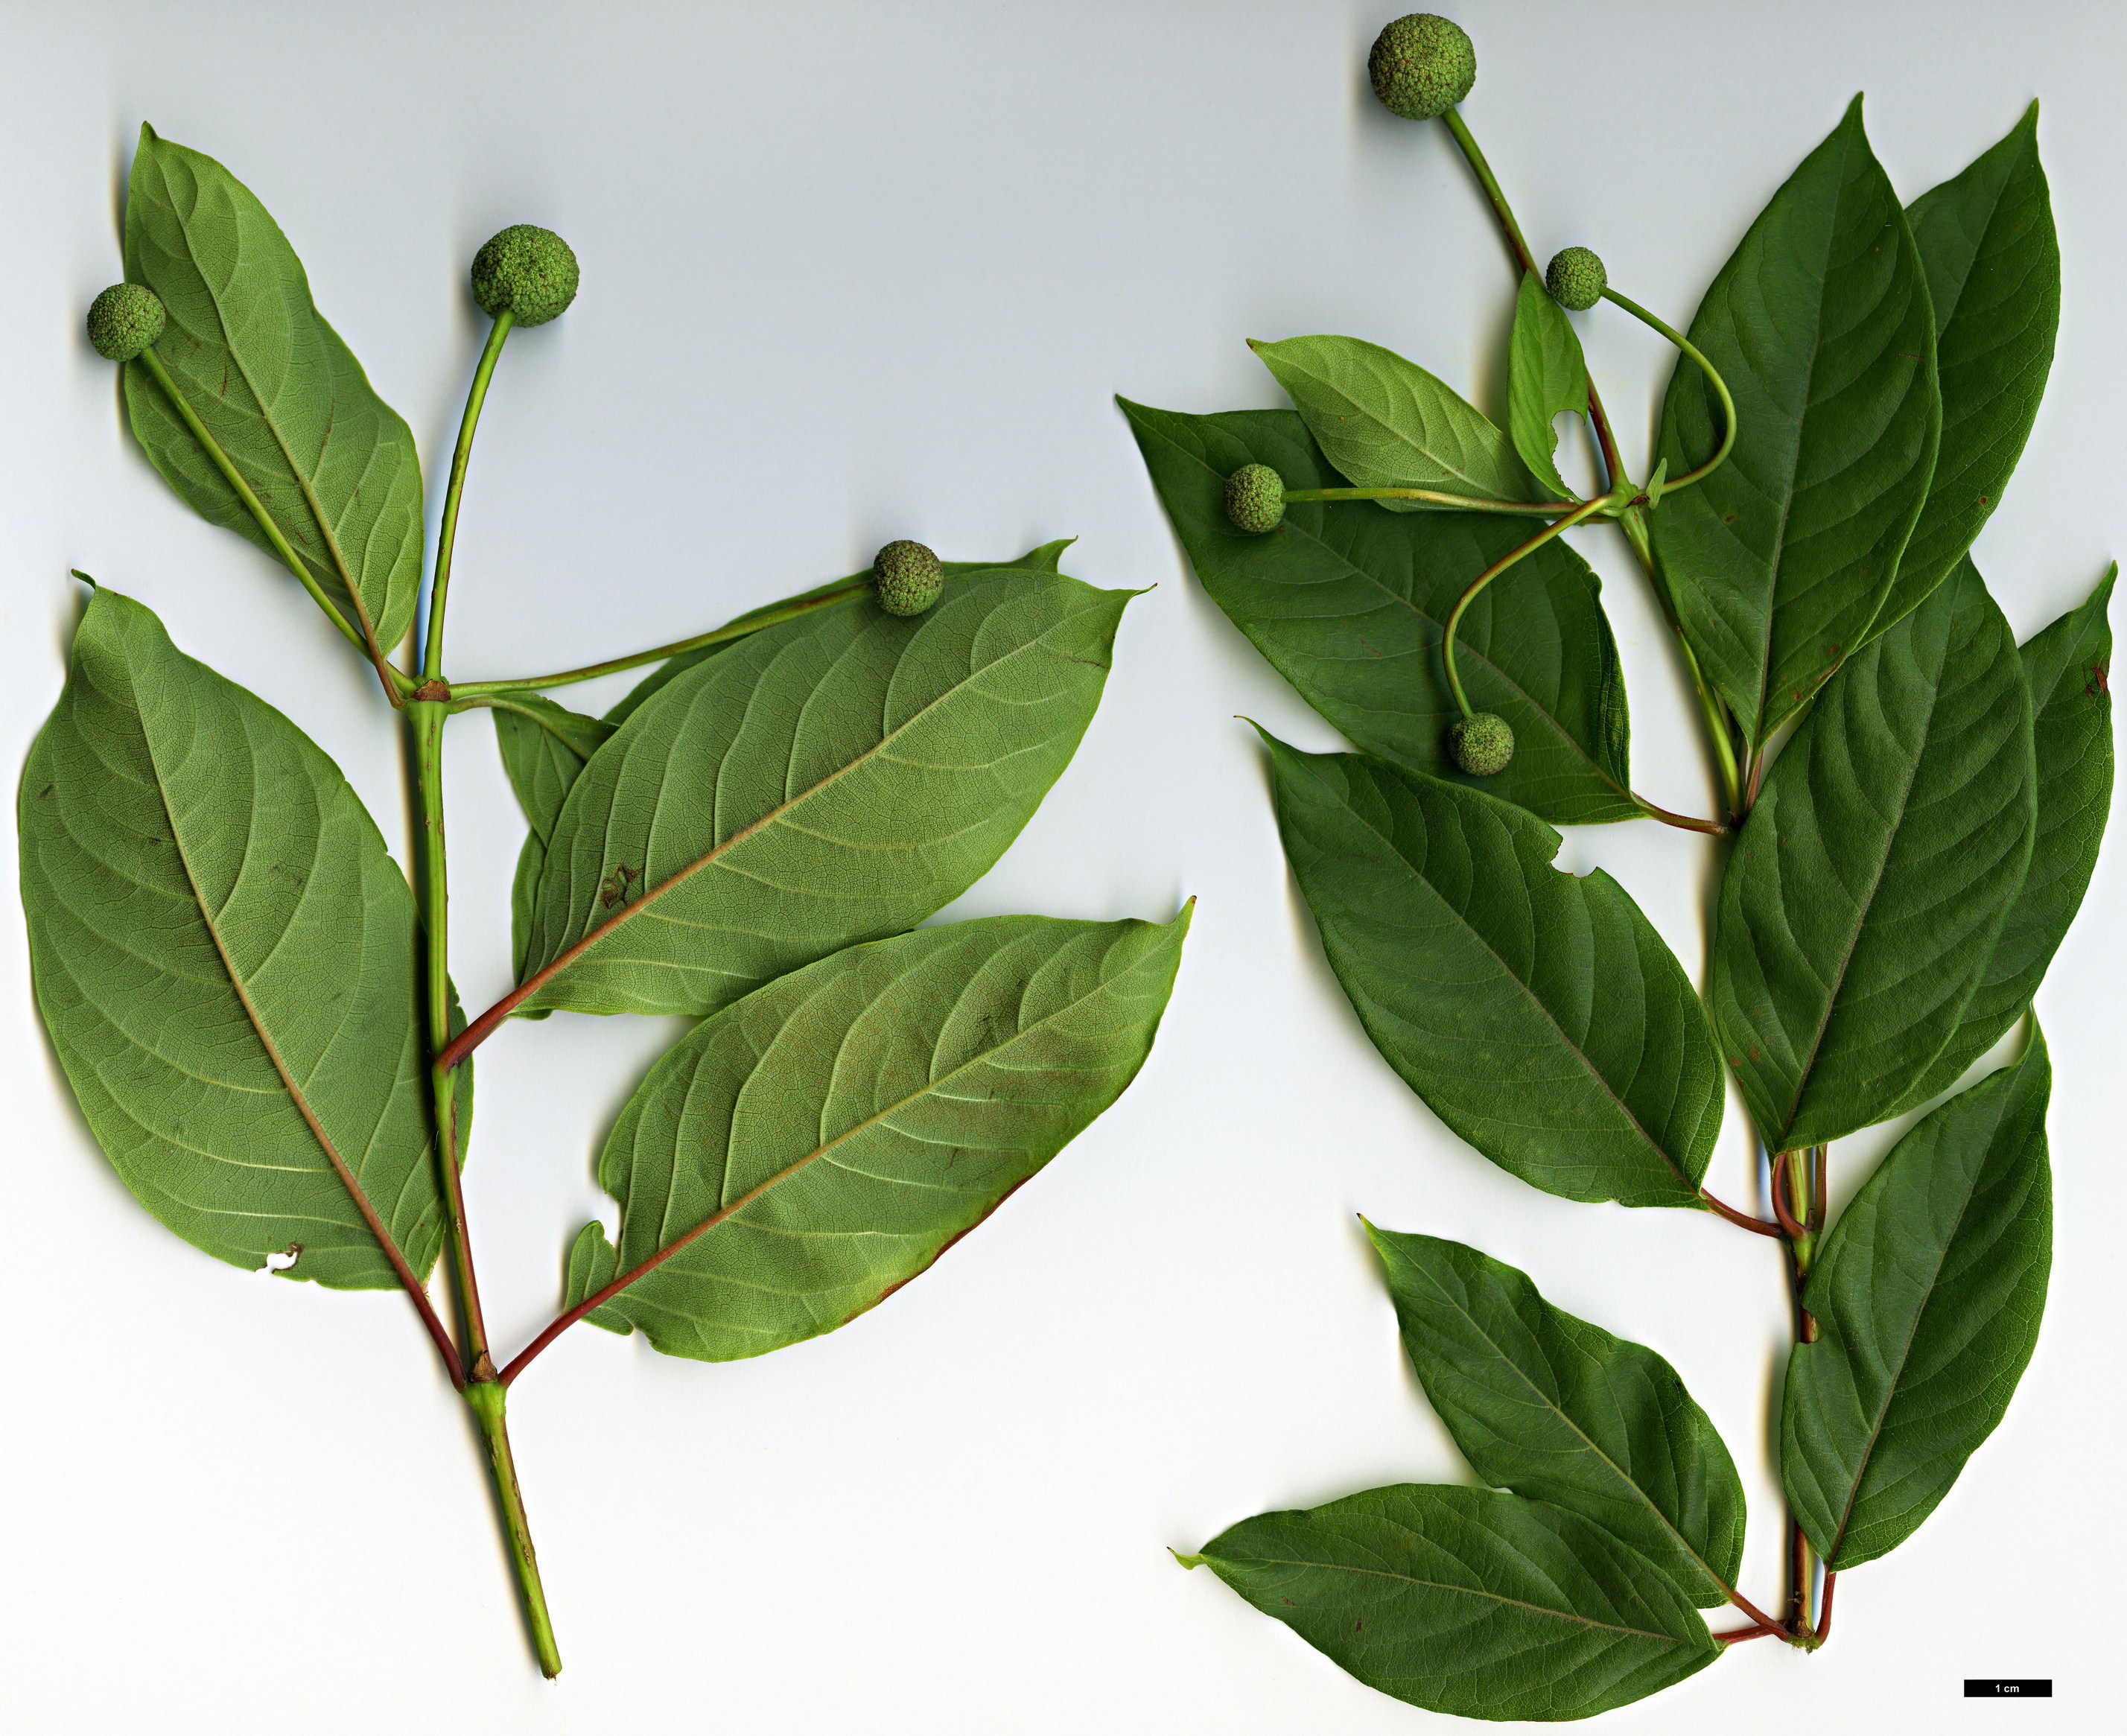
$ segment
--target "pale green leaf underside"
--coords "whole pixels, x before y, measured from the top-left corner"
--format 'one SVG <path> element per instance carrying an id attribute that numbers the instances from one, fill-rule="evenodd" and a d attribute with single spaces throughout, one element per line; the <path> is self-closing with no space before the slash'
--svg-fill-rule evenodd
<path id="1" fill-rule="evenodd" d="M 1332 724 L 1362 750 L 1434 775 L 1461 780 L 1447 752 L 1447 733 L 1458 714 L 1441 663 L 1442 628 L 1461 591 L 1485 567 L 1528 536 L 1527 524 L 1495 515 L 1457 513 L 1392 517 L 1366 504 L 1293 504 L 1277 532 L 1251 537 L 1225 516 L 1225 478 L 1245 462 L 1269 463 L 1291 488 L 1345 486 L 1291 411 L 1247 411 L 1196 417 L 1121 401 L 1163 503 L 1205 589 L 1278 671 Z M 1644 812 L 1628 790 L 1628 722 L 1622 670 L 1593 572 L 1560 539 L 1544 547 L 1480 595 L 1458 627 L 1458 668 L 1474 705 L 1504 716 L 1516 734 L 1515 758 L 1486 788 L 1556 823 L 1589 823 L 1638 818 Z"/>
<path id="2" fill-rule="evenodd" d="M 1557 471 L 1556 454 L 1558 437 L 1554 420 L 1558 414 L 1585 411 L 1588 403 L 1588 378 L 1581 347 L 1568 317 L 1534 272 L 1526 272 L 1518 291 L 1510 345 L 1509 390 L 1509 429 L 1516 450 L 1535 478 L 1561 500 L 1575 498 Z"/>
<path id="3" fill-rule="evenodd" d="M 872 600 L 764 629 L 671 680 L 633 713 L 583 769 L 557 817 L 538 885 L 526 951 L 527 978 L 552 970 L 523 1005 L 601 1013 L 708 1013 L 785 971 L 851 943 L 912 927 L 966 889 L 1000 856 L 1070 760 L 1099 700 L 1126 593 L 1100 591 L 1052 572 L 994 569 L 957 577 L 932 609 L 912 620 L 889 616 Z"/>
<path id="4" fill-rule="evenodd" d="M 190 405 L 323 588 L 347 607 L 349 589 L 358 595 L 384 650 L 394 648 L 411 626 L 421 584 L 424 540 L 422 483 L 415 442 L 406 423 L 376 394 L 353 353 L 315 308 L 303 266 L 272 218 L 249 190 L 214 159 L 158 137 L 144 126 L 129 184 L 124 235 L 127 277 L 153 287 L 166 306 L 168 323 L 155 351 Z M 262 530 L 142 365 L 125 368 L 125 394 L 131 425 L 149 459 L 178 493 L 202 516 L 273 553 Z"/>
<path id="5" fill-rule="evenodd" d="M 1525 1274 L 1465 1245 L 1431 1237 L 1384 1231 L 1368 1225 L 1368 1233 L 1383 1260 L 1405 1349 L 1427 1397 L 1471 1467 L 1486 1484 L 1575 1512 L 1636 1548 L 1670 1576 L 1696 1605 L 1727 1603 L 1742 1558 L 1746 1501 L 1727 1449 L 1670 1364 L 1651 1349 L 1620 1339 L 1547 1302 Z"/>
<path id="6" fill-rule="evenodd" d="M 1348 336 L 1318 335 L 1249 344 L 1289 396 L 1330 464 L 1359 487 L 1420 487 L 1490 501 L 1531 499 L 1527 477 L 1507 438 L 1484 415 L 1428 371 L 1384 348 Z M 1379 502 L 1394 511 L 1438 510 L 1412 501 Z"/>
<path id="7" fill-rule="evenodd" d="M 1279 1620 L 1363 1683 L 1409 1703 L 1444 1714 L 1504 1720 L 1557 1721 L 1587 1717 L 1643 1698 L 1693 1675 L 1722 1653 L 1684 1595 L 1644 1557 L 1576 1514 L 1514 1496 L 1460 1487 L 1405 1485 L 1372 1490 L 1311 1510 L 1267 1513 L 1239 1523 L 1204 1547 L 1200 1559 L 1261 1611 Z"/>
<path id="8" fill-rule="evenodd" d="M 591 754 L 613 733 L 614 724 L 573 712 L 538 694 L 523 693 L 499 697 L 492 709 L 498 745 L 511 785 L 528 819 L 528 832 L 522 848 L 512 887 L 513 960 L 520 980 L 523 974 L 538 882 L 544 864 L 547 844 L 565 798 Z"/>
<path id="9" fill-rule="evenodd" d="M 1554 830 L 1506 802 L 1359 756 L 1306 755 L 1268 737 L 1281 834 L 1297 883 L 1320 930 L 1329 960 L 1367 1032 L 1388 1062 L 1448 1126 L 1492 1160 L 1534 1185 L 1569 1198 L 1693 1207 L 1722 1117 L 1722 1081 L 1712 1028 L 1683 969 L 1624 889 L 1600 870 L 1578 879 L 1551 866 L 1561 840 Z"/>
<path id="10" fill-rule="evenodd" d="M 426 1102 L 414 899 L 372 821 L 333 763 L 284 716 L 173 648 L 156 617 L 135 601 L 100 589 L 77 632 L 67 687 L 30 756 L 20 797 L 22 879 L 38 1005 L 85 1117 L 128 1188 L 163 1224 L 209 1254 L 247 1269 L 300 1241 L 303 1253 L 285 1275 L 349 1288 L 389 1286 L 396 1276 L 324 1150 L 329 1140 L 417 1274 L 427 1274 L 440 1243 L 441 1222 Z"/>
<path id="11" fill-rule="evenodd" d="M 1778 191 L 1708 288 L 1689 334 L 1723 376 L 1735 398 L 1740 433 L 1728 461 L 1694 488 L 1668 497 L 1650 524 L 1665 582 L 1700 666 L 1752 743 L 1763 743 L 1864 641 L 1893 581 L 1934 471 L 1942 417 L 1926 274 L 1897 197 L 1867 142 L 1858 97 L 1839 126 Z M 1676 476 L 1711 456 L 1722 434 L 1721 408 L 1694 363 L 1680 358 L 1665 399 L 1659 453 Z"/>
<path id="12" fill-rule="evenodd" d="M 1901 1141 L 1838 1220 L 1810 1277 L 1805 1298 L 1821 1335 L 1792 1352 L 1782 1421 L 1782 1471 L 1789 1502 L 1813 1545 L 1831 1567 L 1842 1571 L 1884 1554 L 1911 1534 L 1943 1499 L 1972 1454 L 2000 1422 L 2035 1345 L 2051 1260 L 2051 1195 L 2044 1121 L 2051 1079 L 2047 1051 L 2035 1028 L 2025 1058 L 1935 1109 Z"/>
<path id="13" fill-rule="evenodd" d="M 1774 766 L 1724 875 L 1714 952 L 1711 1001 L 1731 1066 L 1769 1149 L 1787 1150 L 1837 1138 L 1891 1116 L 1956 1034 L 2030 858 L 2035 812 L 2030 695 L 2010 628 L 1968 559 L 1924 604 L 1841 669 Z"/>
<path id="14" fill-rule="evenodd" d="M 778 979 L 700 1024 L 657 1063 L 623 1112 L 601 1155 L 599 1181 L 623 1207 L 618 1250 L 587 1229 L 570 1252 L 566 1284 L 573 1304 L 621 1273 L 665 1257 L 591 1316 L 600 1325 L 641 1328 L 660 1351 L 714 1361 L 757 1355 L 836 1328 L 921 1273 L 1116 1100 L 1145 1060 L 1171 990 L 1191 913 L 1163 925 L 1004 917 L 945 926 L 852 948 Z"/>

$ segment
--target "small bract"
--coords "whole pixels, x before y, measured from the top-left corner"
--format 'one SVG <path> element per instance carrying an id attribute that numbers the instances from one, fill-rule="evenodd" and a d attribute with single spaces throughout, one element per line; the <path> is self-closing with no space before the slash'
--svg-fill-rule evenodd
<path id="1" fill-rule="evenodd" d="M 471 270 L 471 289 L 477 304 L 492 317 L 510 311 L 518 325 L 535 325 L 550 321 L 567 309 L 577 293 L 580 277 L 578 259 L 566 242 L 553 231 L 532 225 L 516 225 L 498 232 L 478 249 Z"/>
<path id="2" fill-rule="evenodd" d="M 874 583 L 880 605 L 889 614 L 905 617 L 920 614 L 936 602 L 943 590 L 942 562 L 929 547 L 911 539 L 897 539 L 882 547 L 874 561 Z"/>
<path id="3" fill-rule="evenodd" d="M 93 300 L 87 317 L 87 332 L 92 347 L 103 357 L 121 363 L 130 361 L 155 344 L 166 325 L 166 310 L 154 291 L 140 283 L 122 282 L 107 288 Z"/>
<path id="4" fill-rule="evenodd" d="M 1374 92 L 1383 105 L 1399 116 L 1415 120 L 1434 119 L 1465 98 L 1473 87 L 1476 59 L 1470 36 L 1452 21 L 1430 13 L 1414 13 L 1396 19 L 1383 28 L 1369 53 L 1368 69 Z"/>

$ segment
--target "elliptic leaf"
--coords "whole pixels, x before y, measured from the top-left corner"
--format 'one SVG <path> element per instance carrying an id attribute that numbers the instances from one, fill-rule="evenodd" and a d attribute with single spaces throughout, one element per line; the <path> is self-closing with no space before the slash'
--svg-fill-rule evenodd
<path id="1" fill-rule="evenodd" d="M 1051 572 L 993 569 L 959 577 L 928 613 L 911 619 L 888 615 L 872 600 L 762 629 L 659 689 L 590 759 L 566 798 L 550 838 L 527 943 L 524 1010 L 706 1013 L 794 967 L 852 943 L 909 928 L 962 893 L 997 861 L 1068 763 L 1098 703 L 1126 592 L 1102 591 Z"/>
<path id="2" fill-rule="evenodd" d="M 1943 421 L 1940 449 L 1922 513 L 1903 556 L 1894 586 L 1870 632 L 1872 638 L 1902 618 L 1948 575 L 1997 505 L 2031 429 L 2050 368 L 2058 320 L 2061 268 L 2048 187 L 2037 151 L 2035 101 L 2011 133 L 1954 178 L 1923 194 L 1907 211 L 1925 269 L 1936 322 Z"/>
<path id="3" fill-rule="evenodd" d="M 1271 464 L 1291 487 L 1346 486 L 1291 412 L 1261 410 L 1193 417 L 1121 401 L 1174 528 L 1207 591 L 1268 660 L 1324 717 L 1364 751 L 1429 773 L 1461 780 L 1447 752 L 1447 733 L 1458 714 L 1440 662 L 1443 623 L 1471 580 L 1531 534 L 1525 520 L 1461 512 L 1395 518 L 1363 503 L 1294 503 L 1277 531 L 1258 537 L 1240 531 L 1225 516 L 1225 478 L 1248 462 Z M 1503 715 L 1516 733 L 1514 760 L 1485 787 L 1558 824 L 1639 818 L 1644 812 L 1628 789 L 1628 723 L 1622 671 L 1594 573 L 1560 538 L 1546 545 L 1481 593 L 1458 627 L 1457 666 L 1474 706 Z"/>
<path id="4" fill-rule="evenodd" d="M 1670 495 L 1650 524 L 1663 576 L 1688 642 L 1751 743 L 1762 744 L 1863 642 L 1892 584 L 1934 471 L 1942 420 L 1933 318 L 1921 258 L 1889 182 L 1869 148 L 1858 96 L 1842 121 L 1775 194 L 1708 290 L 1689 334 L 1722 374 L 1735 397 L 1740 434 L 1727 462 L 1694 488 Z M 1680 358 L 1665 400 L 1659 453 L 1675 477 L 1710 456 L 1722 434 L 1722 409 L 1695 363 Z"/>
<path id="5" fill-rule="evenodd" d="M 1782 1470 L 1790 1506 L 1826 1565 L 1840 1571 L 1883 1555 L 1911 1534 L 1943 1499 L 1972 1454 L 2000 1422 L 2036 1342 L 2051 1259 L 2051 1197 L 2044 1119 L 2051 1080 L 2047 1051 L 2035 1027 L 2025 1058 L 1934 1110 L 1900 1141 L 1835 1224 L 1807 1283 L 1804 1302 L 1818 1323 L 1817 1341 L 1796 1345 L 1790 1361 L 1782 1422 Z"/>
<path id="6" fill-rule="evenodd" d="M 660 1351 L 713 1361 L 757 1355 L 831 1330 L 881 1302 L 983 1219 L 1120 1095 L 1147 1056 L 1172 984 L 1191 913 L 1187 908 L 1167 926 L 1002 917 L 923 930 L 843 951 L 777 980 L 701 1023 L 657 1063 L 623 1112 L 600 1158 L 599 1181 L 623 1208 L 617 1250 L 587 1229 L 569 1255 L 568 1289 L 579 1302 L 617 1272 L 637 1274 L 593 1316 L 602 1325 L 641 1327 Z"/>
<path id="7" fill-rule="evenodd" d="M 1742 1556 L 1745 1497 L 1732 1459 L 1708 1419 L 1664 1358 L 1548 1304 L 1524 1274 L 1461 1243 L 1381 1231 L 1368 1225 L 1368 1234 L 1384 1261 L 1405 1349 L 1428 1398 L 1474 1470 L 1485 1483 L 1576 1513 L 1630 1544 L 1664 1570 L 1695 1604 L 1711 1607 L 1728 1602 Z"/>
<path id="8" fill-rule="evenodd" d="M 2032 695 L 2037 783 L 2036 822 L 2030 861 L 1954 1038 L 1899 1106 L 1901 1113 L 1951 1088 L 2028 1007 L 2079 907 L 2094 871 L 2108 813 L 2115 769 L 2108 678 L 2111 641 L 2106 611 L 2116 572 L 2115 567 L 2084 603 L 2020 647 L 2020 657 Z"/>
<path id="9" fill-rule="evenodd" d="M 193 410 L 316 580 L 359 628 L 350 593 L 389 652 L 412 625 L 422 576 L 424 537 L 422 485 L 415 442 L 406 423 L 376 394 L 351 351 L 315 308 L 303 267 L 277 225 L 253 194 L 216 160 L 159 137 L 144 125 L 130 177 L 124 224 L 126 277 L 152 287 L 166 306 L 168 324 L 155 352 Z M 263 531 L 142 364 L 124 368 L 126 400 L 133 429 L 156 469 L 200 515 L 273 552 Z"/>
<path id="10" fill-rule="evenodd" d="M 1845 665 L 1773 766 L 1725 874 L 1714 951 L 1712 1003 L 1730 1064 L 1769 1150 L 1788 1150 L 1837 1138 L 1891 1116 L 1956 1034 L 2030 859 L 2035 813 L 2030 695 L 2010 629 L 1968 560 L 1919 608 Z"/>
<path id="11" fill-rule="evenodd" d="M 1723 1652 L 1682 1593 L 1646 1558 L 1589 1521 L 1555 1506 L 1504 1494 L 1452 1487 L 1406 1485 L 1376 1489 L 1311 1510 L 1262 1514 L 1229 1529 L 1183 1564 L 1204 1563 L 1260 1610 L 1279 1620 L 1363 1683 L 1405 1701 L 1441 1713 L 1501 1720 L 1559 1721 L 1587 1717 L 1643 1698 L 1696 1673 Z"/>
<path id="12" fill-rule="evenodd" d="M 1426 370 L 1380 346 L 1348 337 L 1319 335 L 1249 344 L 1289 396 L 1329 463 L 1358 487 L 1420 487 L 1481 500 L 1514 501 L 1531 499 L 1528 479 L 1506 437 L 1479 411 Z M 1439 510 L 1422 502 L 1390 500 L 1374 503 L 1394 511 Z"/>
<path id="13" fill-rule="evenodd" d="M 1552 494 L 1562 499 L 1575 498 L 1557 471 L 1556 415 L 1587 410 L 1588 380 L 1583 353 L 1570 320 L 1534 272 L 1525 272 L 1518 296 L 1509 357 L 1509 428 L 1516 449 L 1534 477 Z"/>
<path id="14" fill-rule="evenodd" d="M 1536 1186 L 1572 1199 L 1693 1207 L 1721 1120 L 1722 1085 L 1712 1028 L 1683 969 L 1624 889 L 1599 870 L 1579 879 L 1552 867 L 1561 835 L 1509 803 L 1361 756 L 1305 754 L 1267 736 L 1284 848 L 1338 979 L 1381 1055 L 1447 1125 L 1492 1160 Z"/>
<path id="15" fill-rule="evenodd" d="M 442 1224 L 427 1103 L 415 899 L 371 819 L 334 764 L 284 716 L 174 648 L 156 617 L 136 602 L 99 589 L 77 631 L 65 691 L 31 752 L 20 798 L 22 882 L 37 1002 L 89 1127 L 130 1190 L 166 1226 L 215 1257 L 253 1269 L 298 1242 L 302 1252 L 284 1275 L 348 1289 L 396 1283 L 377 1231 L 394 1241 L 416 1275 L 426 1275 L 440 1246 Z"/>

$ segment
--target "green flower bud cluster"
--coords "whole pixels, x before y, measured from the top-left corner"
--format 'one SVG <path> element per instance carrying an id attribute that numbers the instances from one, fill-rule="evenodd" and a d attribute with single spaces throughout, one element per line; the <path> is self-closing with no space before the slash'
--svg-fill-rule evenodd
<path id="1" fill-rule="evenodd" d="M 1282 519 L 1286 510 L 1284 486 L 1279 472 L 1270 466 L 1252 462 L 1238 469 L 1228 478 L 1225 490 L 1225 510 L 1230 521 L 1244 532 L 1258 535 L 1275 529 Z"/>
<path id="2" fill-rule="evenodd" d="M 1394 20 L 1381 31 L 1368 56 L 1368 69 L 1374 92 L 1385 106 L 1400 116 L 1420 121 L 1435 118 L 1465 98 L 1473 87 L 1476 59 L 1471 39 L 1457 25 L 1436 14 L 1414 13 Z"/>
<path id="3" fill-rule="evenodd" d="M 1546 273 L 1546 287 L 1559 305 L 1570 311 L 1584 311 L 1594 306 L 1607 287 L 1607 271 L 1599 255 L 1586 247 L 1575 246 L 1564 249 L 1553 257 Z"/>
<path id="4" fill-rule="evenodd" d="M 1449 744 L 1452 758 L 1461 771 L 1471 776 L 1489 777 L 1501 772 L 1511 761 L 1515 748 L 1512 728 L 1502 717 L 1490 712 L 1478 712 L 1459 720 L 1451 729 Z"/>
<path id="5" fill-rule="evenodd" d="M 943 590 L 943 566 L 936 554 L 926 546 L 910 539 L 898 539 L 884 545 L 876 554 L 873 566 L 876 591 L 881 606 L 889 614 L 906 617 L 919 615 L 937 601 Z"/>
<path id="6" fill-rule="evenodd" d="M 87 332 L 92 347 L 104 358 L 121 363 L 130 361 L 153 346 L 162 334 L 166 324 L 166 308 L 154 292 L 141 283 L 123 282 L 109 287 L 95 298 L 87 316 Z"/>
<path id="7" fill-rule="evenodd" d="M 505 310 L 513 313 L 516 325 L 528 326 L 548 322 L 566 310 L 577 293 L 580 275 L 577 258 L 565 240 L 552 231 L 531 225 L 516 225 L 498 232 L 478 249 L 471 270 L 471 290 L 477 304 L 491 316 L 499 317 Z"/>

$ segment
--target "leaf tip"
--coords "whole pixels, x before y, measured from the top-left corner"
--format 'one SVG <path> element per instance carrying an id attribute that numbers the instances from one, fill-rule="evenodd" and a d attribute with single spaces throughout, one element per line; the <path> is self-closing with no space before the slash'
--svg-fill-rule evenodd
<path id="1" fill-rule="evenodd" d="M 1169 1553 L 1179 1565 L 1186 1570 L 1191 1570 L 1203 1564 L 1206 1558 L 1202 1553 L 1186 1554 L 1173 1549 L 1170 1545 Z"/>
<path id="2" fill-rule="evenodd" d="M 79 569 L 69 569 L 70 576 L 85 584 L 92 591 L 98 589 L 97 582 L 92 576 Z"/>

